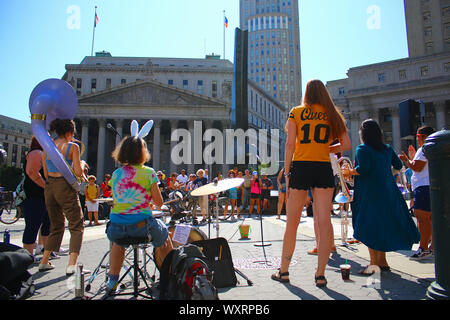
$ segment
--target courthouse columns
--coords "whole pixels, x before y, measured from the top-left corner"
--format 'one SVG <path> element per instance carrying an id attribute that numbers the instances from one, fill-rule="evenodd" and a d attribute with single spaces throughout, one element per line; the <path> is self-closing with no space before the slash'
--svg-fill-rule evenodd
<path id="1" fill-rule="evenodd" d="M 400 124 L 399 111 L 397 105 L 396 107 L 392 107 L 390 108 L 392 120 L 392 146 L 397 153 L 401 151 L 400 130 Z"/>
<path id="2" fill-rule="evenodd" d="M 169 120 L 171 128 L 170 150 L 169 154 L 170 170 L 169 177 L 172 172 L 176 172 L 177 170 L 177 165 L 174 164 L 171 157 L 172 152 L 173 148 L 177 145 L 177 141 L 172 141 L 172 136 L 175 130 L 177 130 L 178 126 L 178 120 Z"/>
<path id="3" fill-rule="evenodd" d="M 123 127 L 124 119 L 117 119 L 116 121 L 115 119 L 116 125 L 116 129 L 118 134 L 114 135 L 116 136 L 115 143 L 116 146 L 119 145 L 123 137 Z"/>
<path id="4" fill-rule="evenodd" d="M 227 164 L 226 161 L 226 152 L 227 152 L 226 148 L 226 144 L 224 141 L 223 148 L 223 158 L 224 162 L 222 166 L 222 173 L 223 177 L 227 177 L 228 171 L 230 168 L 230 164 Z M 226 128 L 227 129 L 229 129 L 230 125 L 230 121 L 228 120 L 223 120 L 222 123 L 222 132 L 225 137 Z"/>
<path id="5" fill-rule="evenodd" d="M 190 152 L 190 156 L 188 157 L 187 170 L 188 174 L 196 172 L 195 171 L 194 156 L 195 152 L 194 148 L 195 144 L 194 142 L 196 138 L 194 133 L 195 125 L 194 120 L 189 120 L 187 121 L 188 125 L 188 129 L 190 134 L 190 147 L 189 145 Z"/>
<path id="6" fill-rule="evenodd" d="M 161 140 L 160 135 L 161 120 L 154 120 L 153 131 L 154 136 L 153 137 L 154 141 L 153 142 L 153 147 L 152 156 L 151 154 L 153 161 L 153 167 L 156 171 L 160 170 L 160 158 L 161 148 L 160 144 Z"/>
<path id="7" fill-rule="evenodd" d="M 97 162 L 97 178 L 98 182 L 103 180 L 104 171 L 105 149 L 105 128 L 106 120 L 104 119 L 98 119 L 99 130 L 98 133 L 98 142 L 97 147 L 98 145 Z"/>
<path id="8" fill-rule="evenodd" d="M 87 118 L 82 118 L 81 120 L 82 128 L 81 137 L 81 141 L 84 145 L 85 147 L 85 151 L 83 154 L 81 158 L 82 160 L 87 161 L 88 157 L 88 146 L 89 126 L 89 119 Z"/>
<path id="9" fill-rule="evenodd" d="M 350 116 L 350 120 L 351 128 L 350 134 L 352 150 L 352 157 L 354 158 L 356 147 L 360 144 L 359 129 L 360 124 L 359 113 L 357 112 L 351 112 Z"/>
<path id="10" fill-rule="evenodd" d="M 436 120 L 436 131 L 440 131 L 442 129 L 446 126 L 446 101 L 444 100 L 444 101 L 433 102 L 435 108 Z"/>

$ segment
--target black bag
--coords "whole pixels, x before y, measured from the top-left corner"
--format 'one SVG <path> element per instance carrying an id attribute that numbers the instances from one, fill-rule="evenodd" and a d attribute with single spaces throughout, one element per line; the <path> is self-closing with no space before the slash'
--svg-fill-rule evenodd
<path id="1" fill-rule="evenodd" d="M 206 261 L 214 275 L 212 281 L 213 285 L 217 288 L 233 287 L 237 285 L 237 281 L 230 248 L 226 239 L 222 238 L 217 238 L 215 239 L 202 240 L 191 243 L 201 248 L 202 253 L 206 256 Z"/>
<path id="2" fill-rule="evenodd" d="M 188 244 L 187 245 L 176 248 L 169 253 L 162 264 L 160 271 L 160 300 L 219 300 L 217 290 L 211 282 L 212 274 L 209 269 L 204 256 L 196 245 Z"/>
<path id="3" fill-rule="evenodd" d="M 34 262 L 33 256 L 26 250 L 20 247 L 10 244 L 0 243 L 0 299 L 3 300 L 7 299 L 22 300 L 34 295 L 35 288 L 31 274 L 27 270 L 30 265 Z"/>

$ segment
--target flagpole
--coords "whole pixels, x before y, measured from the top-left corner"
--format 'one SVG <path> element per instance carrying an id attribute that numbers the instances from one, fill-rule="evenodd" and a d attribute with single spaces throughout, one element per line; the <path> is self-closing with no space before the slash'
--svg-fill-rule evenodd
<path id="1" fill-rule="evenodd" d="M 224 61 L 226 59 L 225 56 L 225 28 L 226 30 L 225 23 L 225 18 L 226 18 L 225 14 L 225 10 L 223 10 L 224 17 L 223 20 L 223 57 Z"/>
<path id="2" fill-rule="evenodd" d="M 93 56 L 94 44 L 95 35 L 96 23 L 95 21 L 96 17 L 96 12 L 97 6 L 95 6 L 95 13 L 94 20 L 93 35 L 92 41 L 91 56 Z"/>

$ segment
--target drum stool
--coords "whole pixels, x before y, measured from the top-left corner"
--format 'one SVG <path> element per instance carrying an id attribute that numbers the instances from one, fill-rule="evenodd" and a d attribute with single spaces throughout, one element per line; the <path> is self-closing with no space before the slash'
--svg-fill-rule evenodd
<path id="1" fill-rule="evenodd" d="M 109 297 L 116 296 L 128 295 L 132 294 L 136 298 L 140 296 L 147 299 L 153 299 L 151 292 L 151 288 L 148 284 L 144 273 L 139 265 L 139 251 L 143 245 L 148 245 L 151 241 L 151 235 L 143 238 L 128 238 L 120 239 L 116 241 L 117 244 L 123 246 L 127 246 L 131 245 L 133 250 L 133 263 L 123 276 L 118 280 L 118 286 L 128 274 L 133 270 L 133 292 L 110 293 L 106 295 Z M 145 288 L 139 290 L 139 276 L 141 280 L 142 279 L 145 285 Z M 141 293 L 145 291 L 148 295 Z"/>

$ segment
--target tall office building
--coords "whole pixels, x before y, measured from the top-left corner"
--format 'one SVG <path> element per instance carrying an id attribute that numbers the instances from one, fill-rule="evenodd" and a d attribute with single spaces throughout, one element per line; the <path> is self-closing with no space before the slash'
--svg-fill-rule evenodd
<path id="1" fill-rule="evenodd" d="M 240 28 L 249 32 L 248 45 L 248 66 L 249 78 L 254 81 L 275 99 L 281 102 L 285 107 L 289 108 L 300 104 L 302 95 L 299 23 L 299 13 L 298 0 L 240 0 Z"/>
<path id="2" fill-rule="evenodd" d="M 408 41 L 409 54 L 410 58 L 446 52 L 450 52 L 450 0 L 404 0 Z"/>

